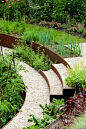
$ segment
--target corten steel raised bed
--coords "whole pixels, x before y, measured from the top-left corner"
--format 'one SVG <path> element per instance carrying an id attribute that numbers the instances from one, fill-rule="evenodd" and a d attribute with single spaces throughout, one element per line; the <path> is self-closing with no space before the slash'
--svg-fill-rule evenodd
<path id="1" fill-rule="evenodd" d="M 49 56 L 49 58 L 53 61 L 57 61 L 57 63 L 63 63 L 66 67 L 69 66 L 70 68 L 70 66 L 61 56 L 57 54 L 45 47 L 41 45 L 34 42 L 33 41 L 32 48 L 35 52 L 38 50 L 39 47 L 40 52 L 43 51 L 44 51 L 44 54 Z M 17 40 L 21 40 L 21 38 L 18 38 L 13 36 L 2 34 L 0 34 L 0 45 L 5 47 L 12 48 L 14 47 L 12 46 L 17 44 Z M 51 99 L 52 101 L 53 96 L 58 99 L 61 98 L 59 99 L 64 98 L 65 98 L 65 96 L 69 97 L 69 94 L 73 94 L 71 95 L 73 96 L 74 91 L 71 93 L 71 89 L 67 89 L 69 90 L 68 94 L 69 93 L 67 96 L 67 92 L 65 88 L 63 91 L 63 94 L 65 95 L 51 95 L 50 101 Z M 56 120 L 44 128 L 45 129 L 53 129 L 54 126 L 60 118 L 60 115 Z M 20 113 L 17 113 L 14 117 L 14 118 L 9 121 L 2 129 L 6 127 L 6 125 L 7 125 Z M 63 84 L 62 79 L 58 72 L 57 73 L 57 74 L 62 84 Z M 29 42 L 26 43 L 30 46 L 32 44 Z M 21 44 L 21 41 L 18 42 Z M 45 79 L 47 78 L 45 77 L 44 77 Z M 54 71 L 56 72 L 55 69 Z M 48 79 L 47 82 L 48 84 Z M 26 101 L 26 96 L 25 99 Z M 23 104 L 24 106 L 24 103 Z"/>
<path id="2" fill-rule="evenodd" d="M 58 65 L 60 63 L 63 63 L 66 67 L 69 66 L 70 68 L 70 65 L 59 55 L 50 50 L 42 45 L 41 45 L 37 43 L 33 42 L 32 45 L 30 44 L 32 43 L 30 42 L 26 42 L 28 45 L 29 46 L 31 45 L 32 47 L 32 48 L 36 53 L 39 48 L 39 52 L 44 52 L 44 54 L 49 56 L 49 57 L 53 62 L 57 61 Z M 18 38 L 13 36 L 2 34 L 0 34 L 0 45 L 5 47 L 12 48 L 14 47 L 12 46 L 17 44 L 17 40 L 21 45 L 21 38 Z M 58 71 L 55 70 L 53 66 L 52 67 L 53 71 L 56 73 L 60 80 L 63 87 L 63 82 L 61 77 Z M 47 78 L 46 77 L 41 70 L 41 74 L 45 79 L 46 80 L 49 87 L 50 90 L 50 88 L 49 83 Z"/>
<path id="3" fill-rule="evenodd" d="M 44 54 L 49 56 L 49 57 L 53 62 L 57 61 L 57 63 L 63 63 L 66 67 L 69 66 L 70 68 L 70 65 L 59 55 L 55 53 L 49 49 L 37 43 L 33 42 L 32 45 L 32 49 L 36 52 L 38 49 L 38 47 L 40 51 L 44 51 Z M 12 46 L 17 44 L 17 40 L 20 40 L 22 38 L 18 38 L 13 36 L 2 34 L 0 34 L 0 45 L 5 47 L 12 48 L 14 47 Z M 29 42 L 26 43 L 30 46 L 32 44 Z M 20 41 L 19 41 L 20 43 L 22 42 Z"/>

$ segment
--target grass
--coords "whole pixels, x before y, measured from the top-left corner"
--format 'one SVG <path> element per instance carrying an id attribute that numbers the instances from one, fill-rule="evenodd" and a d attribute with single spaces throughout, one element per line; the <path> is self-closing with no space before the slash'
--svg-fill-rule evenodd
<path id="1" fill-rule="evenodd" d="M 62 32 L 58 30 L 53 30 L 55 29 L 52 30 L 53 36 L 53 40 L 58 42 L 59 44 L 62 40 L 64 34 L 65 35 L 64 39 L 64 43 L 67 44 L 69 44 L 70 43 L 69 34 L 65 33 L 67 32 Z M 38 26 L 29 24 L 27 24 L 26 27 L 29 32 L 33 27 L 36 33 L 36 31 L 43 31 L 41 32 L 46 31 L 49 33 L 50 29 L 43 27 Z M 76 43 L 85 42 L 86 42 L 86 39 L 75 36 L 72 36 L 71 34 L 71 38 L 74 42 L 76 39 Z"/>
<path id="2" fill-rule="evenodd" d="M 75 120 L 74 121 L 74 122 L 70 129 L 86 129 L 86 112 L 80 116 Z"/>
<path id="3" fill-rule="evenodd" d="M 43 27 L 35 25 L 27 24 L 25 24 L 25 29 L 22 30 L 21 23 L 20 25 L 19 23 L 17 26 L 17 22 L 13 21 L 7 21 L 0 19 L 0 30 L 3 30 L 1 29 L 4 25 L 4 32 L 6 29 L 6 33 L 7 35 L 7 30 L 11 36 L 12 34 L 13 33 L 19 35 L 23 35 L 23 34 L 25 31 L 29 31 L 34 30 L 34 33 L 37 33 L 40 32 L 38 33 L 42 32 L 40 33 L 45 32 L 50 33 L 50 30 L 52 30 L 44 27 Z M 69 34 L 68 34 L 64 32 L 60 32 L 62 31 L 52 29 L 53 39 L 53 41 L 55 41 L 59 43 L 61 43 L 63 36 L 64 35 L 65 36 L 64 39 L 64 44 L 69 44 L 70 42 Z M 72 41 L 76 41 L 76 43 L 85 42 L 86 42 L 86 39 L 75 36 L 70 35 L 72 36 L 71 37 Z M 5 26 L 6 24 L 6 28 Z M 22 33 L 20 32 L 22 31 Z M 2 33 L 1 31 L 0 33 Z"/>

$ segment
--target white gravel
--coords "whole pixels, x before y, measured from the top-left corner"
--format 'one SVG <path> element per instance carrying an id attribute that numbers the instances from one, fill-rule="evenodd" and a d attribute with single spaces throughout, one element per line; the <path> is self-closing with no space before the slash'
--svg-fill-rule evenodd
<path id="1" fill-rule="evenodd" d="M 22 112 L 18 112 L 20 113 L 15 117 L 14 117 L 12 121 L 2 129 L 24 129 L 22 128 L 30 125 L 32 124 L 26 121 L 28 120 L 30 114 L 33 114 L 38 117 L 42 118 L 42 110 L 39 106 L 39 104 L 45 105 L 47 103 L 48 105 L 50 101 L 49 94 L 49 89 L 46 82 L 42 76 L 35 70 L 33 68 L 22 62 L 20 63 L 28 70 L 27 72 L 21 71 L 18 73 L 21 74 L 24 82 L 24 84 L 28 86 L 28 89 L 26 95 L 26 100 L 22 108 L 21 107 Z M 71 67 L 77 62 L 81 62 L 82 60 L 85 64 L 86 66 L 86 43 L 82 43 L 82 57 L 65 58 L 65 59 L 69 64 Z"/>

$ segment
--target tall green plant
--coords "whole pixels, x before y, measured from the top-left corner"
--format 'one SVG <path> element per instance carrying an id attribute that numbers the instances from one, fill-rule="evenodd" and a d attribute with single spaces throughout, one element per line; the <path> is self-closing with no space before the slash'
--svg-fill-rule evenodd
<path id="1" fill-rule="evenodd" d="M 42 52 L 40 52 L 40 48 L 39 47 L 36 53 L 34 53 L 36 52 L 32 50 L 32 47 L 30 47 L 26 44 L 23 44 L 19 45 L 19 44 L 16 46 L 14 46 L 16 52 L 16 56 L 20 58 L 19 59 L 24 61 L 32 67 L 40 71 L 42 70 L 46 70 L 51 68 L 51 64 L 53 63 L 49 58 L 48 56 L 44 56 L 46 55 Z"/>
<path id="2" fill-rule="evenodd" d="M 25 89 L 26 86 L 24 85 L 20 75 L 18 73 L 19 70 L 24 68 L 15 63 L 14 54 L 14 52 L 11 56 L 11 54 L 7 54 L 3 56 L 3 52 L 1 49 L 0 60 L 0 128 L 5 125 L 5 124 L 9 122 L 8 121 L 14 117 L 14 116 L 19 110 L 23 103 L 23 99 L 21 95 L 19 94 L 22 93 L 26 90 Z"/>
<path id="3" fill-rule="evenodd" d="M 70 33 L 69 36 L 70 43 L 69 47 L 74 55 L 75 56 L 81 55 L 82 49 L 82 44 L 80 43 L 76 43 L 76 39 L 74 40 L 72 39 Z"/>

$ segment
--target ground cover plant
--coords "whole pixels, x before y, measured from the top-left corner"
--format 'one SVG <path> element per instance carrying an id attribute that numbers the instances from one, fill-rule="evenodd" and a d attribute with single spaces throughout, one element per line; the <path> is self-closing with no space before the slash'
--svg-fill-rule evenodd
<path id="1" fill-rule="evenodd" d="M 0 128 L 2 127 L 10 121 L 8 120 L 10 120 L 14 117 L 21 107 L 23 103 L 24 100 L 23 99 L 21 95 L 22 94 L 26 91 L 25 88 L 28 88 L 24 85 L 21 75 L 18 74 L 18 71 L 24 69 L 23 67 L 18 65 L 18 63 L 15 63 L 14 53 L 12 53 L 12 55 L 6 53 L 6 55 L 3 55 L 3 52 L 1 47 L 0 56 Z"/>

